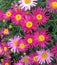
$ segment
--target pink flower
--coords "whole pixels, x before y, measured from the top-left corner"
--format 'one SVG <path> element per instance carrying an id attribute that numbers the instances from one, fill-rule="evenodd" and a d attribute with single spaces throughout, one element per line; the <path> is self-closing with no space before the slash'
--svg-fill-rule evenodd
<path id="1" fill-rule="evenodd" d="M 24 37 L 26 42 L 29 46 L 36 47 L 37 46 L 34 35 L 32 34 L 28 34 Z"/>
<path id="2" fill-rule="evenodd" d="M 36 8 L 38 9 L 33 10 L 33 14 L 36 24 L 37 22 L 39 26 L 40 25 L 43 23 L 47 23 L 47 21 L 49 18 L 50 17 L 45 15 L 46 11 L 44 10 L 40 7 Z"/>
<path id="3" fill-rule="evenodd" d="M 20 39 L 18 43 L 18 50 L 21 52 L 25 52 L 28 48 L 28 44 L 25 43 L 27 42 L 23 39 Z"/>
<path id="4" fill-rule="evenodd" d="M 24 65 L 24 63 L 19 61 L 15 62 L 14 61 L 14 65 Z"/>
<path id="5" fill-rule="evenodd" d="M 11 61 L 9 60 L 4 59 L 4 60 L 2 64 L 3 65 L 11 65 Z"/>
<path id="6" fill-rule="evenodd" d="M 4 19 L 6 20 L 10 20 L 10 19 L 12 15 L 13 10 L 12 9 L 8 9 L 10 10 L 7 10 L 3 16 Z"/>
<path id="7" fill-rule="evenodd" d="M 18 11 L 13 11 L 13 14 L 11 18 L 13 23 L 17 25 L 19 25 L 22 20 L 24 17 L 24 12 L 21 10 L 16 10 Z"/>
<path id="8" fill-rule="evenodd" d="M 31 53 L 29 56 L 31 59 L 31 64 L 38 64 L 38 56 L 37 52 L 33 52 L 35 53 Z"/>
<path id="9" fill-rule="evenodd" d="M 24 63 L 26 65 L 31 65 L 31 61 L 30 63 L 31 60 L 29 56 L 25 55 L 24 57 L 23 55 L 20 61 Z"/>
<path id="10" fill-rule="evenodd" d="M 55 57 L 57 57 L 57 41 L 56 44 L 51 50 L 51 52 L 55 54 Z"/>
<path id="11" fill-rule="evenodd" d="M 4 19 L 3 18 L 3 12 L 4 11 L 0 10 L 0 20 Z"/>
<path id="12" fill-rule="evenodd" d="M 14 36 L 14 38 L 9 39 L 8 45 L 10 49 L 11 47 L 11 51 L 15 52 L 18 51 L 17 46 L 18 46 L 18 42 L 20 38 L 19 36 Z"/>
<path id="13" fill-rule="evenodd" d="M 52 12 L 57 11 L 57 0 L 46 0 L 47 2 L 47 8 Z"/>
<path id="14" fill-rule="evenodd" d="M 46 29 L 41 29 L 43 30 L 39 30 L 35 33 L 34 37 L 35 35 L 36 44 L 37 42 L 39 46 L 43 48 L 46 47 L 47 43 L 48 45 L 51 40 L 51 36 L 47 33 Z"/>
<path id="15" fill-rule="evenodd" d="M 32 32 L 32 30 L 36 30 L 37 25 L 35 25 L 35 20 L 31 18 L 33 18 L 34 17 L 30 14 L 26 15 L 25 16 L 25 20 L 24 18 L 21 24 L 22 28 L 23 31 L 24 29 L 24 32 Z"/>

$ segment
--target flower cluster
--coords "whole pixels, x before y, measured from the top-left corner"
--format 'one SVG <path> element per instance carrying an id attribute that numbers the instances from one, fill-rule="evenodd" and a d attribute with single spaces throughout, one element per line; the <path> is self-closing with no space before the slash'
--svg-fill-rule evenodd
<path id="1" fill-rule="evenodd" d="M 52 65 L 52 62 L 55 58 L 55 62 L 57 61 L 56 56 L 57 58 L 57 43 L 53 46 L 55 47 L 50 48 L 52 49 L 47 48 L 50 44 L 52 39 L 52 35 L 50 34 L 48 29 L 47 29 L 42 25 L 47 25 L 48 23 L 49 18 L 50 20 L 50 15 L 45 13 L 49 12 L 51 13 L 55 11 L 56 13 L 57 9 L 57 0 L 49 0 L 45 3 L 47 4 L 46 8 L 41 8 L 43 7 L 39 6 L 38 7 L 34 9 L 30 12 L 31 8 L 32 7 L 36 6 L 37 2 L 37 0 L 19 0 L 17 4 L 18 4 L 16 8 L 14 4 L 11 9 L 10 9 L 5 12 L 4 13 L 1 9 L 0 12 L 0 21 L 4 21 L 2 22 L 6 25 L 0 30 L 0 39 L 1 37 L 0 44 L 0 53 L 1 57 L 2 57 L 4 58 L 0 60 L 2 65 L 43 65 L 41 64 L 45 65 L 44 64 L 48 65 Z M 18 35 L 17 32 L 20 33 L 20 31 L 15 30 L 15 28 L 13 28 L 14 26 L 18 27 L 16 29 L 19 27 L 17 26 L 20 26 L 22 31 L 25 33 L 23 36 Z M 13 27 L 10 25 L 8 26 L 10 27 L 7 27 L 5 22 L 7 21 L 7 26 L 9 23 L 14 25 L 13 26 Z M 12 33 L 13 29 L 15 32 L 13 35 Z M 17 58 L 18 55 L 18 59 L 16 61 L 15 57 Z M 5 38 L 8 37 L 7 39 Z"/>

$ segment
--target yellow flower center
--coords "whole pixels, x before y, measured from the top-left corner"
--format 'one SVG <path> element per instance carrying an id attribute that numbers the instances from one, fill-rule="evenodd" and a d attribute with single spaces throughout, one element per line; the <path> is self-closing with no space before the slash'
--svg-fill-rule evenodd
<path id="1" fill-rule="evenodd" d="M 15 41 L 14 44 L 14 46 L 17 46 L 18 45 L 18 41 Z"/>
<path id="2" fill-rule="evenodd" d="M 25 4 L 30 4 L 31 2 L 31 0 L 24 0 Z"/>
<path id="3" fill-rule="evenodd" d="M 33 40 L 32 38 L 28 38 L 27 42 L 30 44 L 34 41 Z"/>
<path id="4" fill-rule="evenodd" d="M 19 14 L 16 15 L 16 20 L 21 20 L 22 18 L 23 17 Z"/>
<path id="5" fill-rule="evenodd" d="M 36 60 L 38 59 L 36 55 L 34 58 L 33 56 L 33 60 L 36 61 L 38 61 Z"/>
<path id="6" fill-rule="evenodd" d="M 12 15 L 11 12 L 6 12 L 6 16 L 9 17 Z"/>
<path id="7" fill-rule="evenodd" d="M 28 58 L 24 58 L 24 62 L 26 63 L 30 61 L 29 60 Z"/>
<path id="8" fill-rule="evenodd" d="M 21 43 L 20 46 L 21 49 L 24 49 L 25 47 L 24 43 Z"/>
<path id="9" fill-rule="evenodd" d="M 4 47 L 4 51 L 7 51 L 9 49 L 6 47 Z"/>
<path id="10" fill-rule="evenodd" d="M 5 63 L 5 65 L 9 65 L 9 63 Z"/>
<path id="11" fill-rule="evenodd" d="M 2 52 L 2 49 L 0 47 L 0 52 Z"/>
<path id="12" fill-rule="evenodd" d="M 28 28 L 31 28 L 33 25 L 34 24 L 30 21 L 29 20 L 26 24 L 27 29 Z"/>
<path id="13" fill-rule="evenodd" d="M 8 29 L 4 29 L 4 34 L 9 34 L 9 30 Z"/>
<path id="14" fill-rule="evenodd" d="M 42 42 L 42 41 L 46 40 L 45 39 L 44 35 L 39 35 L 38 40 Z"/>
<path id="15" fill-rule="evenodd" d="M 53 3 L 52 1 L 52 6 L 53 8 L 57 8 L 57 2 L 55 0 Z"/>
<path id="16" fill-rule="evenodd" d="M 37 20 L 42 20 L 42 15 L 41 14 L 37 14 L 36 17 Z"/>
<path id="17" fill-rule="evenodd" d="M 42 58 L 46 59 L 48 56 L 49 55 L 45 52 L 43 53 L 42 54 Z"/>

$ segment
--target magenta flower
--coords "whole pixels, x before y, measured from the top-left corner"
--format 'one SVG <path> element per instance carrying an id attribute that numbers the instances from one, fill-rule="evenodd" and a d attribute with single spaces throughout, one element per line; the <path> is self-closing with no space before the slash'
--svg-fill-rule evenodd
<path id="1" fill-rule="evenodd" d="M 9 39 L 8 45 L 10 49 L 11 47 L 11 51 L 15 52 L 18 51 L 17 46 L 18 46 L 18 42 L 20 38 L 19 36 L 14 36 L 14 38 Z"/>
<path id="2" fill-rule="evenodd" d="M 35 39 L 39 46 L 43 48 L 46 47 L 47 43 L 48 45 L 51 40 L 51 38 L 50 34 L 47 33 L 46 29 L 41 29 L 43 30 L 39 30 L 35 33 L 34 37 L 35 35 Z"/>
<path id="3" fill-rule="evenodd" d="M 49 18 L 50 17 L 45 15 L 46 11 L 44 10 L 40 7 L 39 7 L 31 12 L 33 12 L 33 14 L 36 24 L 37 22 L 39 26 L 40 25 L 43 23 L 47 23 L 47 21 Z"/>
<path id="4" fill-rule="evenodd" d="M 3 16 L 4 19 L 6 20 L 10 20 L 10 19 L 12 15 L 13 10 L 12 9 L 8 9 L 10 10 L 7 10 Z"/>
<path id="5" fill-rule="evenodd" d="M 20 39 L 18 43 L 18 50 L 21 52 L 25 52 L 28 48 L 28 44 L 25 43 L 27 42 L 23 39 Z"/>
<path id="6" fill-rule="evenodd" d="M 47 2 L 47 8 L 52 12 L 57 11 L 57 0 L 46 0 Z"/>
<path id="7" fill-rule="evenodd" d="M 19 25 L 22 20 L 24 17 L 24 12 L 21 10 L 17 10 L 19 11 L 13 11 L 13 14 L 11 18 L 13 23 L 17 25 Z"/>
<path id="8" fill-rule="evenodd" d="M 32 30 L 36 30 L 37 25 L 35 25 L 35 20 L 31 18 L 33 18 L 33 16 L 31 15 L 26 15 L 24 20 L 23 20 L 21 24 L 22 28 L 24 31 L 25 32 L 32 32 Z"/>
<path id="9" fill-rule="evenodd" d="M 0 20 L 4 19 L 3 18 L 3 12 L 4 11 L 0 10 Z"/>

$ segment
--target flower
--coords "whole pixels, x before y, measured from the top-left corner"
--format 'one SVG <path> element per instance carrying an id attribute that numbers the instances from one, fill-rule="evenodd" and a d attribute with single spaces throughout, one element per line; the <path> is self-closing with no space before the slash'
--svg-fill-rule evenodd
<path id="1" fill-rule="evenodd" d="M 35 53 L 31 53 L 29 56 L 31 59 L 31 64 L 38 64 L 38 56 L 37 52 L 33 52 Z"/>
<path id="2" fill-rule="evenodd" d="M 3 16 L 4 19 L 6 20 L 10 20 L 10 19 L 12 15 L 13 10 L 12 9 L 8 9 L 10 10 L 7 10 Z"/>
<path id="3" fill-rule="evenodd" d="M 39 50 L 41 51 L 37 51 L 38 55 L 38 62 L 41 64 L 46 62 L 44 61 L 46 61 L 48 65 L 51 61 L 52 60 L 53 60 L 52 56 L 53 58 L 53 54 L 49 51 L 51 50 L 45 50 L 47 51 L 43 50 Z"/>
<path id="4" fill-rule="evenodd" d="M 24 65 L 24 63 L 19 61 L 15 62 L 14 61 L 14 65 Z"/>
<path id="5" fill-rule="evenodd" d="M 55 54 L 55 57 L 57 57 L 57 41 L 55 45 L 52 49 L 51 47 L 51 52 Z"/>
<path id="6" fill-rule="evenodd" d="M 21 0 L 17 3 L 20 4 L 19 6 L 21 9 L 30 10 L 31 7 L 36 6 L 37 2 L 36 4 L 37 0 Z"/>
<path id="7" fill-rule="evenodd" d="M 35 33 L 34 37 L 35 35 L 35 39 L 39 46 L 43 48 L 46 47 L 47 43 L 48 45 L 51 40 L 51 38 L 50 34 L 47 33 L 46 29 L 41 29 L 43 30 L 39 30 Z"/>
<path id="8" fill-rule="evenodd" d="M 5 58 L 2 64 L 3 65 L 11 65 L 11 61 L 6 59 Z"/>
<path id="9" fill-rule="evenodd" d="M 26 65 L 31 65 L 30 60 L 31 60 L 29 56 L 25 55 L 26 56 L 22 56 L 21 60 L 19 61 L 21 61 Z"/>
<path id="10" fill-rule="evenodd" d="M 47 2 L 47 8 L 52 12 L 57 11 L 57 0 L 46 0 Z"/>
<path id="11" fill-rule="evenodd" d="M 8 28 L 4 28 L 2 31 L 3 34 L 5 35 L 9 35 L 10 33 Z"/>
<path id="12" fill-rule="evenodd" d="M 36 26 L 37 26 L 35 23 L 34 19 L 31 19 L 34 17 L 31 15 L 26 15 L 24 20 L 21 22 L 22 30 L 24 30 L 24 32 L 32 32 L 32 30 L 36 30 Z"/>
<path id="13" fill-rule="evenodd" d="M 11 18 L 12 22 L 17 25 L 19 25 L 22 20 L 24 17 L 24 12 L 21 10 L 19 10 L 15 11 L 14 9 L 13 14 Z"/>
<path id="14" fill-rule="evenodd" d="M 3 12 L 4 11 L 0 10 L 0 20 L 4 19 L 3 18 Z"/>
<path id="15" fill-rule="evenodd" d="M 11 47 L 11 51 L 15 52 L 19 50 L 17 50 L 18 42 L 20 38 L 19 36 L 14 36 L 14 38 L 9 39 L 8 45 L 10 49 Z"/>
<path id="16" fill-rule="evenodd" d="M 36 24 L 37 22 L 39 26 L 40 25 L 43 23 L 47 23 L 47 21 L 49 18 L 50 17 L 45 15 L 46 11 L 40 7 L 39 7 L 31 12 L 33 12 L 33 14 Z"/>
<path id="17" fill-rule="evenodd" d="M 24 37 L 26 42 L 29 46 L 36 47 L 37 46 L 34 35 L 32 34 L 28 34 Z"/>
<path id="18" fill-rule="evenodd" d="M 23 39 L 20 39 L 18 43 L 18 50 L 21 52 L 25 52 L 28 48 L 28 44 L 25 43 L 27 42 Z"/>

